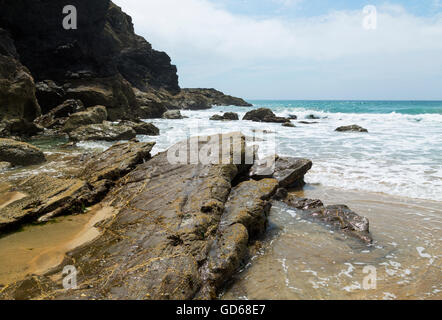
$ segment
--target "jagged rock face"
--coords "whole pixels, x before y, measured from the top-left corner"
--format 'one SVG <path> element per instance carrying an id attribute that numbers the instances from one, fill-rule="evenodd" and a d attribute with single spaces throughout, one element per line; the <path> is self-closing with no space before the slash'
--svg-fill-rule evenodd
<path id="1" fill-rule="evenodd" d="M 28 69 L 17 60 L 18 56 L 15 49 L 14 43 L 7 32 L 0 28 L 0 121 L 14 119 L 23 119 L 31 123 L 36 117 L 40 115 L 40 108 L 35 95 L 35 87 L 34 80 Z"/>
<path id="2" fill-rule="evenodd" d="M 81 78 L 96 78 L 111 77 L 119 73 L 134 86 L 145 91 L 148 87 L 163 88 L 174 91 L 179 91 L 176 69 L 167 54 L 153 50 L 150 44 L 141 37 L 135 35 L 131 18 L 122 12 L 120 8 L 108 0 L 72 0 L 67 3 L 76 7 L 78 14 L 78 30 L 64 30 L 62 23 L 63 18 L 62 9 L 67 5 L 66 1 L 58 0 L 46 0 L 36 1 L 18 0 L 14 1 L 0 0 L 2 11 L 0 15 L 0 26 L 10 31 L 16 44 L 17 50 L 23 64 L 29 68 L 37 81 L 48 80 L 53 80 L 58 83 L 64 83 L 70 79 Z"/>

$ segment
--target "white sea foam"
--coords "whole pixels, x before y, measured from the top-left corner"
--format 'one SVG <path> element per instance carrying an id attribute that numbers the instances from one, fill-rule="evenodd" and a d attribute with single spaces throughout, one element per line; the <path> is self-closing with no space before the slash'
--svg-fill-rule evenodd
<path id="1" fill-rule="evenodd" d="M 442 201 L 442 114 L 407 115 L 394 113 L 382 114 L 330 113 L 299 108 L 279 108 L 274 112 L 279 116 L 297 115 L 299 120 L 292 120 L 297 128 L 287 128 L 277 124 L 266 124 L 247 121 L 209 121 L 212 115 L 228 111 L 238 112 L 241 119 L 249 109 L 238 107 L 216 107 L 210 110 L 196 111 L 182 111 L 190 119 L 176 120 L 152 120 L 161 130 L 161 137 L 138 137 L 144 141 L 157 141 L 153 153 L 165 150 L 173 144 L 192 134 L 188 127 L 198 126 L 200 134 L 214 134 L 223 131 L 241 131 L 245 134 L 252 134 L 253 129 L 265 129 L 276 133 L 277 151 L 279 155 L 306 157 L 313 160 L 314 166 L 306 177 L 307 182 L 345 189 L 384 193 L 406 197 Z M 368 129 L 370 133 L 339 133 L 334 131 L 338 126 L 357 124 Z M 318 124 L 302 124 L 298 122 L 312 114 L 322 119 L 316 120 L 307 120 Z M 271 152 L 260 146 L 260 155 Z"/>

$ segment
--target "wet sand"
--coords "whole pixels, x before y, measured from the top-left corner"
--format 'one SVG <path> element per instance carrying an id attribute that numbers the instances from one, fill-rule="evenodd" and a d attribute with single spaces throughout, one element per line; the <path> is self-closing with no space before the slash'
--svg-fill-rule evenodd
<path id="1" fill-rule="evenodd" d="M 300 213 L 280 203 L 275 204 L 272 210 L 268 235 L 264 241 L 262 250 L 244 270 L 235 277 L 236 282 L 226 290 L 223 299 L 410 299 L 442 299 L 442 203 L 351 191 L 347 191 L 319 186 L 307 186 L 303 192 L 297 192 L 298 196 L 322 199 L 327 205 L 336 204 L 346 204 L 356 212 L 369 218 L 372 232 L 375 242 L 372 246 L 366 246 L 325 225 L 309 220 Z M 364 281 L 369 273 L 363 273 L 366 266 L 374 267 L 376 271 L 376 288 L 364 289 Z"/>
<path id="2" fill-rule="evenodd" d="M 59 265 L 63 260 L 66 253 L 71 250 L 87 243 L 95 239 L 100 233 L 99 229 L 94 227 L 97 223 L 106 219 L 113 215 L 113 210 L 109 207 L 102 207 L 98 204 L 86 214 L 59 218 L 54 221 L 43 225 L 29 226 L 25 227 L 21 232 L 14 233 L 0 238 L 0 284 L 5 285 L 24 278 L 30 274 L 40 275 Z"/>

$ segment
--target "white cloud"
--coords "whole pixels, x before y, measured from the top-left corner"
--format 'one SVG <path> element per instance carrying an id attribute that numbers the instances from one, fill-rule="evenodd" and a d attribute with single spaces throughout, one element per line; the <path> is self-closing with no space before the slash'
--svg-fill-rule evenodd
<path id="1" fill-rule="evenodd" d="M 334 70 L 346 67 L 345 72 L 359 76 L 361 72 L 374 72 L 368 66 L 377 67 L 378 72 L 396 72 L 399 76 L 404 73 L 417 72 L 416 76 L 424 79 L 442 75 L 442 20 L 441 16 L 429 17 L 418 17 L 407 13 L 403 7 L 396 5 L 386 5 L 378 8 L 378 30 L 365 30 L 362 26 L 363 16 L 362 9 L 358 11 L 334 11 L 322 16 L 289 20 L 280 18 L 260 19 L 234 14 L 206 0 L 119 0 L 114 1 L 133 17 L 136 31 L 147 38 L 155 48 L 167 51 L 178 65 L 181 78 L 185 85 L 195 85 L 206 78 L 210 80 L 217 75 L 226 76 L 226 70 L 232 71 L 232 77 L 239 72 L 265 77 L 269 68 L 285 66 L 289 69 L 297 71 L 306 67 L 318 75 L 318 81 L 321 82 L 321 71 Z M 281 0 L 272 0 L 286 3 L 299 1 Z"/>

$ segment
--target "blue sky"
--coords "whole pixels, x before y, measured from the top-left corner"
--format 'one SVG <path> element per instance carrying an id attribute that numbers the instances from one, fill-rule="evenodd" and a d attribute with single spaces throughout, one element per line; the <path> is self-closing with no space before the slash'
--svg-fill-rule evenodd
<path id="1" fill-rule="evenodd" d="M 133 18 L 136 32 L 151 42 L 154 48 L 168 53 L 178 68 L 181 87 L 213 87 L 230 94 L 250 99 L 353 99 L 442 100 L 442 0 L 375 1 L 305 0 L 114 0 Z M 363 11 L 365 5 L 376 6 L 377 22 L 375 29 L 368 30 L 362 26 L 366 15 Z"/>
<path id="2" fill-rule="evenodd" d="M 367 5 L 381 6 L 387 2 L 375 0 L 371 1 L 359 0 L 278 0 L 210 0 L 213 4 L 221 6 L 234 13 L 254 16 L 259 17 L 266 17 L 275 15 L 284 16 L 288 18 L 299 17 L 323 15 L 333 10 L 357 10 L 362 8 Z M 403 6 L 407 11 L 419 16 L 429 16 L 433 15 L 439 11 L 442 4 L 442 1 L 428 0 L 407 0 L 405 1 L 391 1 L 391 3 L 397 3 Z"/>

